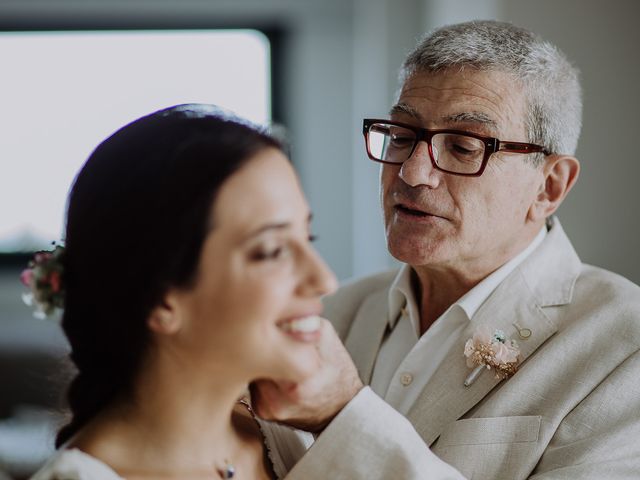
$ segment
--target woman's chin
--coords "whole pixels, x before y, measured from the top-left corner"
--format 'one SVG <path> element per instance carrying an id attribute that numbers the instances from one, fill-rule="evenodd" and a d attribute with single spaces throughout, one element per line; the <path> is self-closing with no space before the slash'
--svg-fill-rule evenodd
<path id="1" fill-rule="evenodd" d="M 286 382 L 299 383 L 307 380 L 319 372 L 320 364 L 318 354 L 314 346 L 310 345 L 302 352 L 299 348 L 296 354 L 281 360 L 278 374 L 273 377 Z"/>

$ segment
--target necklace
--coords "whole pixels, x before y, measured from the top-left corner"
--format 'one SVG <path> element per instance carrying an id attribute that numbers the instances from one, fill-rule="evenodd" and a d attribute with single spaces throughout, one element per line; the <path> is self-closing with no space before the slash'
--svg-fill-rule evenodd
<path id="1" fill-rule="evenodd" d="M 219 475 L 222 479 L 232 479 L 235 475 L 236 471 L 235 466 L 226 459 L 225 459 L 223 468 L 218 468 L 217 471 Z M 242 404 L 248 411 L 251 415 L 251 416 L 255 418 L 255 415 L 251 407 L 247 398 L 244 397 L 240 399 L 239 398 L 238 403 Z"/>
<path id="2" fill-rule="evenodd" d="M 223 468 L 218 468 L 217 471 L 219 475 L 222 479 L 231 479 L 234 477 L 235 473 L 235 469 L 234 465 L 227 460 L 225 458 L 225 464 Z"/>
<path id="3" fill-rule="evenodd" d="M 225 459 L 223 468 L 218 468 L 217 471 L 219 475 L 222 479 L 232 479 L 235 475 L 236 471 L 235 466 L 226 459 Z M 254 420 L 256 420 L 256 417 L 247 397 L 242 397 L 237 401 L 244 406 Z"/>

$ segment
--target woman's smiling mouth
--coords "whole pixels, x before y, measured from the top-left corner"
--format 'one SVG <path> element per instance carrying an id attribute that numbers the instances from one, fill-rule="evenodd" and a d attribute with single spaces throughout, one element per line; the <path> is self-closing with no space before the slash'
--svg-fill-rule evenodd
<path id="1" fill-rule="evenodd" d="M 316 315 L 310 315 L 303 317 L 299 317 L 285 320 L 277 323 L 277 327 L 288 336 L 298 341 L 307 342 L 315 342 L 319 337 L 322 325 L 322 318 Z"/>

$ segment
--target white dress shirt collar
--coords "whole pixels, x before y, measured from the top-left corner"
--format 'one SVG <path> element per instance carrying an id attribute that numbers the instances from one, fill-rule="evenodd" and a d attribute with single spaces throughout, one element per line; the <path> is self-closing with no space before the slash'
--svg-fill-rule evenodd
<path id="1" fill-rule="evenodd" d="M 420 332 L 420 314 L 417 302 L 411 286 L 413 273 L 410 266 L 406 265 L 401 269 L 391 286 L 389 294 L 389 309 L 388 313 L 389 333 L 380 346 L 371 378 L 371 388 L 401 413 L 407 414 L 422 390 L 460 336 L 465 327 L 478 309 L 494 290 L 542 241 L 546 234 L 546 230 L 542 229 L 528 247 L 487 277 L 447 309 L 429 328 L 422 336 Z"/>
<path id="2" fill-rule="evenodd" d="M 454 305 L 460 306 L 466 314 L 467 318 L 471 319 L 477 310 L 499 284 L 542 243 L 548 230 L 544 226 L 529 245 L 521 252 L 489 275 L 455 302 Z M 419 322 L 420 314 L 412 285 L 412 269 L 410 265 L 404 263 L 391 285 L 388 300 L 388 320 L 390 329 L 394 328 L 398 320 L 401 309 L 405 308 L 415 328 L 419 331 Z"/>

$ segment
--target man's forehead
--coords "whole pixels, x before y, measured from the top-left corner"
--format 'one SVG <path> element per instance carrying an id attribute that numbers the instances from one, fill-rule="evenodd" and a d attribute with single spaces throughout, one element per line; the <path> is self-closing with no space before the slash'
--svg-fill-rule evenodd
<path id="1" fill-rule="evenodd" d="M 391 110 L 391 115 L 404 119 L 409 118 L 428 128 L 450 128 L 464 130 L 468 129 L 491 136 L 510 135 L 519 135 L 526 122 L 526 99 L 523 85 L 509 73 L 497 70 L 484 70 L 470 68 L 462 70 L 456 69 L 436 72 L 418 71 L 406 78 L 402 87 L 398 101 Z"/>

